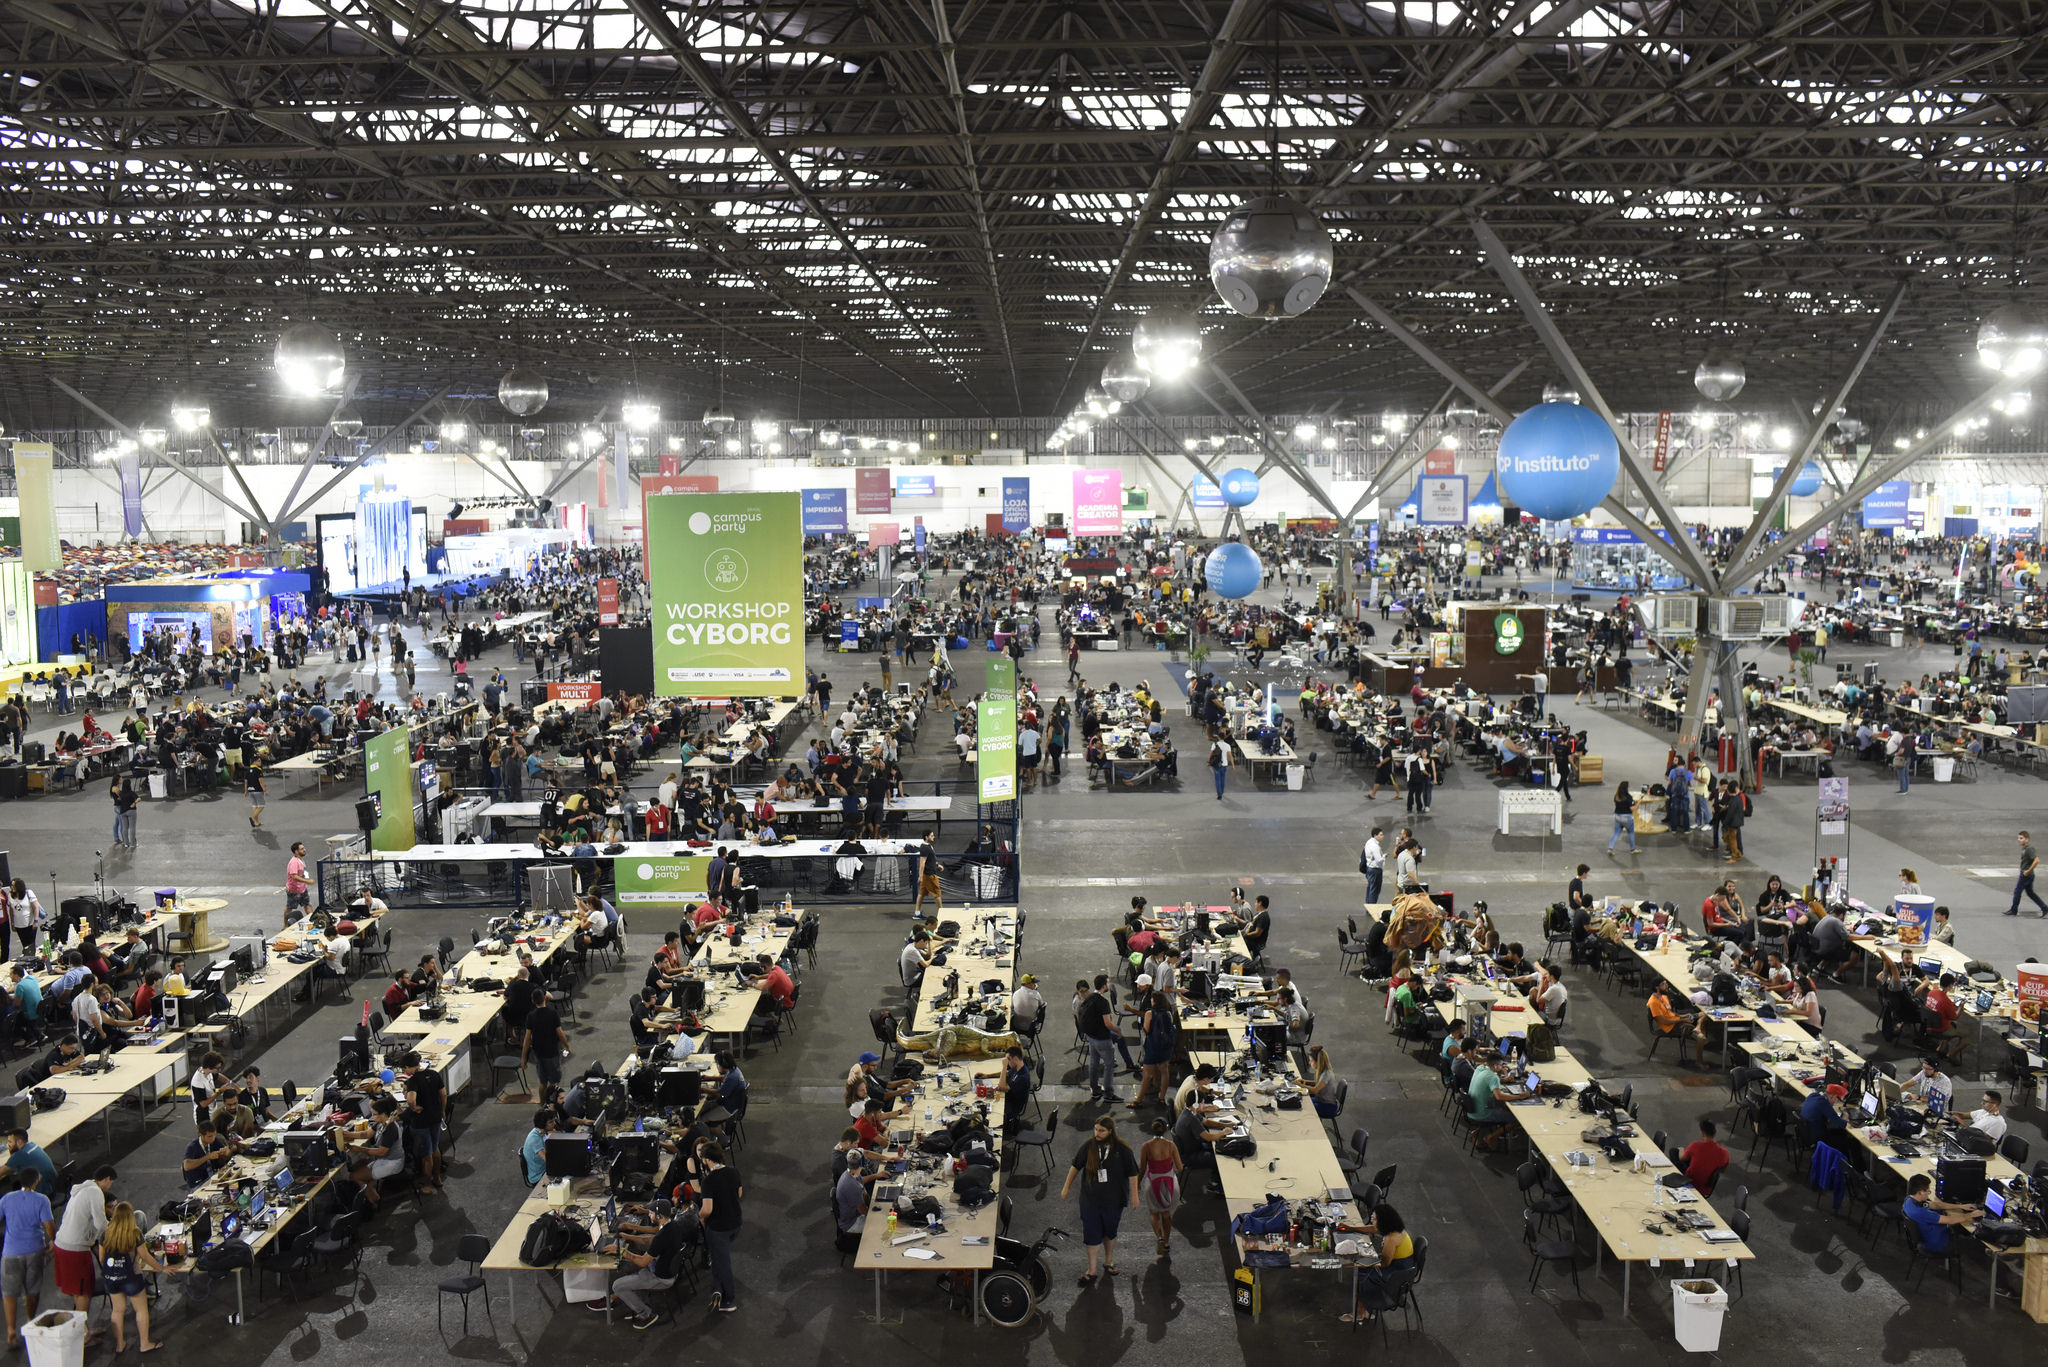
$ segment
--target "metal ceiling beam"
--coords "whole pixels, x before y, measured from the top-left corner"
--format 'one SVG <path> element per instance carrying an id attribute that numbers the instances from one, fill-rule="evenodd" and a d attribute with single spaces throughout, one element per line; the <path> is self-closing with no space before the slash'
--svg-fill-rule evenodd
<path id="1" fill-rule="evenodd" d="M 290 507 L 302 489 L 315 464 L 323 459 L 329 443 L 336 439 L 334 424 L 355 393 L 360 379 L 360 370 L 351 368 L 346 374 L 342 392 L 337 398 L 322 429 L 320 440 L 309 444 L 309 450 L 292 485 L 280 505 L 280 510 Z M 280 517 L 276 524 L 281 528 L 288 519 Z"/>
<path id="2" fill-rule="evenodd" d="M 1728 565 L 1741 565 L 1762 536 L 1833 420 L 1834 411 L 1844 404 L 1888 330 L 1907 294 L 1908 282 L 1902 279 L 1866 336 L 1850 367 L 1838 385 L 1823 401 L 1796 452 L 1789 457 L 1761 508 L 1756 512 L 1748 529 L 1728 556 Z"/>
<path id="3" fill-rule="evenodd" d="M 444 385 L 430 398 L 397 424 L 391 426 L 316 491 L 299 502 L 280 511 L 277 521 L 280 526 L 292 521 L 314 506 L 330 491 L 338 486 L 367 461 L 384 452 L 388 444 L 396 438 L 401 439 L 408 428 L 446 398 L 450 388 Z"/>
<path id="4" fill-rule="evenodd" d="M 1222 404 L 1191 373 L 1190 382 L 1200 396 L 1219 414 L 1236 423 L 1257 441 L 1271 462 L 1286 471 L 1292 479 L 1334 518 L 1341 518 L 1342 514 L 1331 498 L 1270 434 L 1263 419 L 1225 372 L 1213 362 L 1203 364 L 1230 394 L 1244 412 L 1242 416 L 1234 415 Z"/>
<path id="5" fill-rule="evenodd" d="M 2027 374 L 2003 376 L 1937 425 L 1930 425 L 1925 435 L 1888 459 L 1866 463 L 1863 471 L 1838 498 L 1747 561 L 1731 565 L 1723 578 L 1724 591 L 1730 591 L 1759 577 L 1768 568 L 1804 545 L 1813 534 L 1832 522 L 1886 482 L 1907 470 L 1925 455 L 1950 439 L 1950 428 L 1976 418 L 2014 389 L 2028 387 L 2042 376 L 2038 371 Z"/>
<path id="6" fill-rule="evenodd" d="M 261 529 L 266 540 L 276 544 L 282 540 L 277 524 L 264 512 L 262 504 L 242 474 L 236 462 L 222 446 L 214 430 L 210 426 L 205 433 L 208 444 L 219 457 L 228 474 L 248 501 L 248 505 L 256 514 L 255 520 Z"/>
<path id="7" fill-rule="evenodd" d="M 220 489 L 208 484 L 170 452 L 167 446 L 163 449 L 154 450 L 153 454 L 207 493 L 249 521 L 267 525 L 261 515 L 237 502 Z M 52 384 L 140 445 L 142 440 L 138 431 L 114 416 L 93 400 L 62 380 L 52 379 Z"/>
<path id="8" fill-rule="evenodd" d="M 1366 493 L 1358 501 L 1346 521 L 1356 517 L 1365 504 L 1390 492 L 1395 482 L 1428 454 L 1421 446 L 1420 436 L 1424 426 L 1448 405 L 1449 401 L 1459 390 L 1453 384 L 1411 428 L 1402 445 L 1374 474 Z M 1532 363 L 1526 359 L 1519 362 L 1490 388 L 1489 395 L 1496 395 L 1517 379 Z M 1407 450 L 1412 443 L 1414 450 Z"/>
<path id="9" fill-rule="evenodd" d="M 1200 134 L 1220 104 L 1224 89 L 1242 59 L 1245 37 L 1253 22 L 1269 9 L 1269 0 L 1233 0 L 1218 25 L 1201 71 L 1190 89 L 1189 99 L 1156 166 L 1143 201 L 1137 211 L 1054 398 L 1054 409 L 1063 409 L 1078 367 L 1089 357 L 1111 301 L 1137 257 L 1156 217 L 1170 198 L 1177 175 L 1196 149 Z"/>
<path id="10" fill-rule="evenodd" d="M 1491 393 L 1465 372 L 1436 351 L 1385 309 L 1354 286 L 1346 286 L 1345 292 L 1359 308 L 1457 389 L 1505 425 L 1514 417 Z"/>
<path id="11" fill-rule="evenodd" d="M 1719 582 L 1662 489 L 1645 474 L 1632 443 L 1624 436 L 1621 424 L 1504 244 L 1484 220 L 1475 215 L 1469 221 L 1488 261 L 1568 381 L 1580 394 L 1583 401 L 1601 416 L 1615 435 L 1623 472 L 1633 479 L 1673 538 L 1668 543 L 1654 537 L 1645 539 L 1645 544 L 1707 590 L 1715 591 Z M 1616 507 L 1619 501 L 1611 498 L 1605 506 Z"/>

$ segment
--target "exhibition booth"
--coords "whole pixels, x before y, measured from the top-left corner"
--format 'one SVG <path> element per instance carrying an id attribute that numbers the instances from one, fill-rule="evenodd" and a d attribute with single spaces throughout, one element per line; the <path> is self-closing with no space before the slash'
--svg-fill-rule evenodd
<path id="1" fill-rule="evenodd" d="M 306 573 L 279 569 L 240 569 L 213 574 L 108 585 L 104 604 L 105 624 L 111 634 L 111 651 L 116 657 L 135 653 L 140 644 L 153 635 L 167 635 L 180 646 L 194 642 L 205 655 L 248 641 L 261 647 L 268 644 L 280 619 L 304 616 L 311 579 Z"/>

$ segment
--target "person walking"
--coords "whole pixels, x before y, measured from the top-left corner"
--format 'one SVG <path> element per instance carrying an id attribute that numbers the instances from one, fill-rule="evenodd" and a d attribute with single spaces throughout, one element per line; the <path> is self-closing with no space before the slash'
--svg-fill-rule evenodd
<path id="1" fill-rule="evenodd" d="M 1117 1135 L 1111 1118 L 1097 1118 L 1090 1136 L 1073 1159 L 1060 1195 L 1063 1202 L 1072 1194 L 1078 1179 L 1080 1189 L 1079 1202 L 1089 1266 L 1076 1284 L 1085 1289 L 1095 1284 L 1101 1275 L 1116 1276 L 1115 1243 L 1123 1211 L 1139 1209 L 1140 1166 L 1135 1154 Z"/>
<path id="2" fill-rule="evenodd" d="M 191 1265 L 165 1265 L 150 1251 L 132 1204 L 116 1201 L 109 1212 L 107 1225 L 99 1244 L 100 1260 L 105 1272 L 116 1353 L 126 1352 L 124 1332 L 128 1314 L 132 1311 L 135 1323 L 138 1352 L 146 1354 L 163 1346 L 150 1339 L 150 1274 L 173 1275 L 189 1272 Z"/>
<path id="3" fill-rule="evenodd" d="M 292 843 L 286 871 L 284 922 L 288 927 L 301 913 L 310 910 L 310 887 L 304 841 Z"/>
<path id="4" fill-rule="evenodd" d="M 261 763 L 252 759 L 244 768 L 244 790 L 251 804 L 249 822 L 252 829 L 261 829 L 261 820 L 267 798 Z"/>
<path id="5" fill-rule="evenodd" d="M 43 1173 L 33 1165 L 15 1169 L 19 1185 L 0 1199 L 0 1227 L 4 1227 L 4 1244 L 0 1244 L 0 1300 L 4 1300 L 4 1312 L 9 1350 L 19 1350 L 23 1345 L 19 1325 L 35 1317 L 57 1225 L 49 1200 L 38 1188 Z"/>
<path id="6" fill-rule="evenodd" d="M 1169 1261 L 1173 1213 L 1180 1201 L 1184 1164 L 1176 1144 L 1170 1136 L 1167 1119 L 1152 1120 L 1149 1129 L 1151 1136 L 1139 1150 L 1141 1203 L 1150 1220 L 1156 1241 L 1156 1257 Z"/>
<path id="7" fill-rule="evenodd" d="M 1231 744 L 1227 728 L 1222 728 L 1211 745 L 1208 762 L 1212 772 L 1217 800 L 1223 801 L 1231 758 Z"/>
<path id="8" fill-rule="evenodd" d="M 1611 854 L 1619 841 L 1626 835 L 1631 854 L 1638 851 L 1634 828 L 1634 800 L 1627 783 L 1624 779 L 1619 782 L 1613 796 L 1614 829 L 1607 850 Z"/>
<path id="9" fill-rule="evenodd" d="M 715 1285 L 711 1306 L 714 1311 L 731 1314 L 739 1308 L 731 1251 L 742 1226 L 743 1186 L 738 1172 L 726 1164 L 723 1148 L 716 1142 L 706 1138 L 697 1144 L 697 1158 L 703 1174 L 700 1181 L 700 1214 Z"/>
<path id="10" fill-rule="evenodd" d="M 2023 830 L 2018 833 L 2020 852 L 2019 876 L 2016 883 L 2010 908 L 2005 914 L 2017 917 L 2022 897 L 2031 899 L 2034 905 L 2041 910 L 2043 917 L 2048 917 L 2048 905 L 2035 889 L 2035 880 L 2039 863 L 2039 853 L 2032 845 L 2029 831 Z"/>

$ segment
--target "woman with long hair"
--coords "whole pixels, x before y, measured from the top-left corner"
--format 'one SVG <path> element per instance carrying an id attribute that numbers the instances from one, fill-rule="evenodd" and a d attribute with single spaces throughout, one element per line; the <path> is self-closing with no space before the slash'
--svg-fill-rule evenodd
<path id="1" fill-rule="evenodd" d="M 1392 1273 L 1414 1255 L 1414 1246 L 1403 1219 L 1391 1205 L 1383 1201 L 1376 1206 L 1364 1232 L 1378 1237 L 1380 1250 L 1378 1265 L 1359 1271 L 1354 1286 L 1354 1306 L 1352 1312 L 1339 1317 L 1346 1323 L 1370 1322 L 1376 1315 L 1363 1309 L 1358 1292 L 1368 1287 L 1385 1287 Z"/>
<path id="2" fill-rule="evenodd" d="M 1634 828 L 1634 800 L 1626 780 L 1621 780 L 1618 784 L 1613 796 L 1614 829 L 1607 848 L 1610 855 L 1619 841 L 1626 835 L 1630 851 L 1637 852 L 1637 845 Z"/>
<path id="3" fill-rule="evenodd" d="M 1081 1187 L 1079 1200 L 1089 1267 L 1076 1283 L 1084 1289 L 1095 1284 L 1101 1275 L 1116 1276 L 1115 1243 L 1123 1210 L 1138 1210 L 1141 1167 L 1134 1152 L 1116 1134 L 1114 1121 L 1107 1116 L 1096 1119 L 1091 1135 L 1074 1157 L 1060 1196 L 1063 1201 L 1073 1193 L 1077 1180 Z"/>
<path id="4" fill-rule="evenodd" d="M 1156 1256 L 1169 1260 L 1173 1210 L 1179 1205 L 1184 1164 L 1176 1144 L 1169 1134 L 1169 1125 L 1165 1119 L 1154 1119 L 1149 1128 L 1151 1136 L 1137 1153 L 1141 1165 L 1140 1190 L 1143 1206 L 1149 1217 L 1156 1240 Z"/>
<path id="5" fill-rule="evenodd" d="M 150 1339 L 150 1313 L 147 1273 L 176 1274 L 187 1269 L 164 1264 L 149 1251 L 132 1204 L 122 1201 L 113 1204 L 99 1242 L 99 1261 L 111 1307 L 112 1332 L 117 1353 L 125 1351 L 125 1314 L 132 1308 L 136 1326 L 138 1348 L 141 1353 L 152 1352 L 163 1345 Z"/>

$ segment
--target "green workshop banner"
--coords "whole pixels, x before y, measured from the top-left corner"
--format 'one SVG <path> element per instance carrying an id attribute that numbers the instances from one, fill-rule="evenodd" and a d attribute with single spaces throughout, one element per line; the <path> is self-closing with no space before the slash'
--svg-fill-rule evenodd
<path id="1" fill-rule="evenodd" d="M 647 500 L 646 515 L 656 692 L 665 696 L 757 696 L 795 698 L 804 692 L 804 602 L 800 493 L 669 494 Z"/>
<path id="2" fill-rule="evenodd" d="M 1013 800 L 1016 795 L 1016 746 L 1017 720 L 1015 664 L 1007 655 L 999 655 L 988 660 L 986 688 L 977 708 L 978 800 L 983 804 Z"/>
<path id="3" fill-rule="evenodd" d="M 400 726 L 372 738 L 364 746 L 366 791 L 380 799 L 379 822 L 372 833 L 371 848 L 377 851 L 399 851 L 411 849 L 416 843 L 415 810 L 409 728 Z"/>

